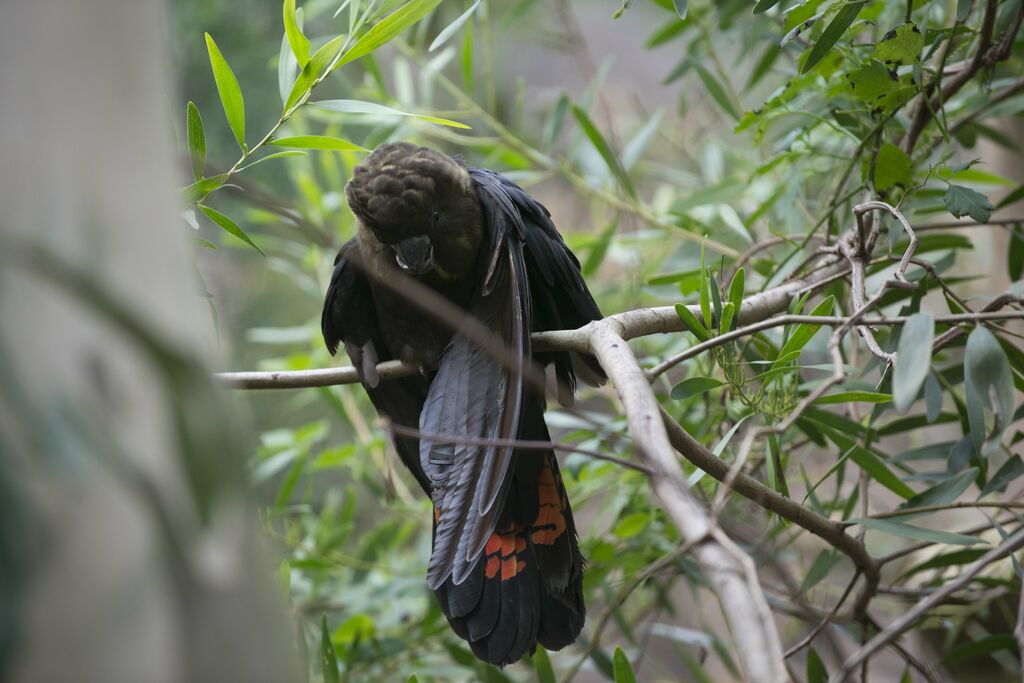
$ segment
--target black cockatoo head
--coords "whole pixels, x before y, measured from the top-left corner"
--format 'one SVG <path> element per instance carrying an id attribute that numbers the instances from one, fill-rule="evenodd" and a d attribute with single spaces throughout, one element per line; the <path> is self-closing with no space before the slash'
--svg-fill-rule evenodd
<path id="1" fill-rule="evenodd" d="M 409 274 L 419 276 L 434 273 L 445 279 L 461 277 L 469 273 L 475 260 L 483 232 L 483 216 L 478 194 L 466 168 L 453 158 L 434 150 L 403 142 L 381 145 L 356 168 L 346 190 L 349 206 L 365 230 L 375 240 L 393 251 L 396 265 Z"/>

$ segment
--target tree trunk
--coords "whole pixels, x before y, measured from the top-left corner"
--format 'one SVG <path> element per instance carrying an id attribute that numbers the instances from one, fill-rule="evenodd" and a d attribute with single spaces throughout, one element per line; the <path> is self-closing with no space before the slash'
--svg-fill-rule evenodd
<path id="1" fill-rule="evenodd" d="M 295 681 L 294 647 L 244 493 L 243 444 L 235 434 L 237 420 L 203 378 L 201 321 L 207 308 L 195 285 L 185 224 L 178 220 L 173 188 L 187 181 L 176 171 L 167 106 L 175 100 L 165 58 L 163 5 L 157 0 L 96 0 L 77 2 L 0 2 L 0 426 L 0 679 L 20 681 Z"/>

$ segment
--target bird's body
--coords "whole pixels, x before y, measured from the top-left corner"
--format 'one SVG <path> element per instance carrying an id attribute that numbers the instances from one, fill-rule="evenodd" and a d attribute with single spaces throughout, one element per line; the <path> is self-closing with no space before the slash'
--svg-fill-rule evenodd
<path id="1" fill-rule="evenodd" d="M 554 650 L 573 642 L 583 626 L 582 560 L 569 504 L 553 450 L 518 450 L 495 444 L 508 439 L 548 441 L 543 392 L 523 379 L 529 359 L 554 367 L 561 385 L 571 393 L 577 372 L 593 383 L 604 377 L 594 358 L 567 353 L 531 354 L 531 331 L 577 328 L 601 316 L 579 272 L 579 263 L 565 245 L 543 207 L 512 182 L 490 171 L 467 168 L 445 154 L 401 142 L 379 147 L 356 171 L 346 190 L 350 206 L 358 220 L 358 233 L 338 254 L 322 317 L 323 334 L 331 352 L 343 341 L 377 410 L 395 423 L 436 437 L 395 436 L 396 451 L 435 505 L 434 544 L 427 579 L 451 625 L 481 659 L 499 665 L 514 662 L 540 644 Z M 395 283 L 402 271 L 476 318 L 502 341 L 505 351 L 496 355 L 438 321 L 435 314 Z M 393 358 L 418 365 L 419 375 L 381 382 L 375 364 Z"/>

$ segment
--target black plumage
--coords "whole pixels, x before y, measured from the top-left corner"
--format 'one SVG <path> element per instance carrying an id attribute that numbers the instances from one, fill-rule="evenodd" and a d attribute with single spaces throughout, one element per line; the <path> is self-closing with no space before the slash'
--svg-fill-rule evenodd
<path id="1" fill-rule="evenodd" d="M 453 628 L 482 660 L 501 665 L 514 662 L 540 644 L 553 651 L 574 642 L 582 628 L 585 610 L 582 593 L 583 564 L 572 514 L 553 451 L 524 450 L 476 443 L 507 439 L 548 440 L 543 394 L 522 378 L 527 363 L 554 364 L 562 400 L 570 399 L 577 375 L 592 384 L 604 380 L 595 358 L 568 352 L 531 353 L 530 332 L 576 328 L 601 316 L 581 276 L 578 261 L 564 243 L 545 208 L 507 178 L 485 169 L 469 168 L 439 152 L 403 142 L 380 146 L 355 171 L 346 189 L 349 205 L 358 220 L 358 235 L 340 249 L 324 305 L 321 330 L 332 354 L 343 343 L 376 409 L 395 423 L 447 438 L 395 437 L 396 450 L 434 504 L 434 544 L 426 578 Z M 400 269 L 478 319 L 505 343 L 504 357 L 498 358 L 436 320 L 424 307 L 384 285 Z M 418 365 L 419 375 L 381 382 L 375 363 L 395 358 Z"/>

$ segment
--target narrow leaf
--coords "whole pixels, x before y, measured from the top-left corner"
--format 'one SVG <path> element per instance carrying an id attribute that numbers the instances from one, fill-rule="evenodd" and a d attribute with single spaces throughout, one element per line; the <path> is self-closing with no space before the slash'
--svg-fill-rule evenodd
<path id="1" fill-rule="evenodd" d="M 1008 252 L 1007 270 L 1011 281 L 1016 281 L 1021 279 L 1022 274 L 1024 274 L 1024 228 L 1019 224 L 1013 228 L 1010 234 L 1010 242 Z"/>
<path id="2" fill-rule="evenodd" d="M 339 35 L 326 43 L 314 53 L 307 64 L 303 67 L 290 92 L 285 104 L 286 111 L 292 108 L 310 89 L 316 80 L 322 75 L 324 71 L 337 54 L 346 36 Z"/>
<path id="3" fill-rule="evenodd" d="M 320 650 L 320 657 L 324 683 L 340 683 L 339 673 L 337 658 L 328 627 L 326 614 L 322 615 Z"/>
<path id="4" fill-rule="evenodd" d="M 286 36 L 299 67 L 303 67 L 309 62 L 310 48 L 310 43 L 299 26 L 296 17 L 296 0 L 284 0 L 283 11 L 283 18 Z"/>
<path id="5" fill-rule="evenodd" d="M 814 648 L 810 647 L 808 651 L 806 666 L 806 677 L 808 683 L 826 683 L 828 676 L 827 670 L 822 660 Z"/>
<path id="6" fill-rule="evenodd" d="M 338 67 L 369 54 L 395 37 L 427 15 L 439 4 L 441 0 L 411 0 L 375 25 L 361 37 L 354 44 L 339 61 Z"/>
<path id="7" fill-rule="evenodd" d="M 676 12 L 680 19 L 685 19 L 687 15 L 688 11 L 688 0 L 673 0 L 673 4 Z"/>
<path id="8" fill-rule="evenodd" d="M 1006 356 L 994 335 L 985 326 L 978 326 L 969 334 L 964 357 L 964 382 L 971 436 L 976 451 L 980 451 L 985 435 L 985 426 L 982 406 L 990 408 L 998 415 L 1001 432 L 994 437 L 997 441 L 1011 420 L 1013 409 L 1013 386 L 1012 373 Z M 991 397 L 994 392 L 997 403 L 993 406 Z"/>
<path id="9" fill-rule="evenodd" d="M 905 414 L 915 400 L 928 374 L 931 364 L 931 351 L 934 338 L 934 318 L 929 312 L 913 314 L 903 327 L 900 337 L 892 383 L 895 408 L 899 414 Z"/>
<path id="10" fill-rule="evenodd" d="M 533 657 L 533 663 L 537 678 L 538 683 L 556 683 L 556 676 L 547 652 L 543 647 L 539 647 L 536 651 Z"/>
<path id="11" fill-rule="evenodd" d="M 230 234 L 247 243 L 254 248 L 260 253 L 265 256 L 265 254 L 245 232 L 227 216 L 207 206 L 200 204 L 199 207 L 208 218 Z"/>
<path id="12" fill-rule="evenodd" d="M 432 52 L 449 40 L 454 34 L 458 32 L 461 28 L 469 19 L 480 4 L 481 0 L 477 0 L 468 9 L 444 29 L 440 32 L 431 44 L 428 51 Z"/>
<path id="13" fill-rule="evenodd" d="M 1024 474 L 1024 462 L 1022 462 L 1020 455 L 1015 454 L 1003 464 L 987 483 L 982 490 L 979 497 L 983 497 L 994 492 L 1003 492 L 1009 484 Z"/>
<path id="14" fill-rule="evenodd" d="M 719 327 L 721 333 L 729 332 L 732 326 L 735 312 L 735 305 L 730 301 L 724 305 Z"/>
<path id="15" fill-rule="evenodd" d="M 915 508 L 947 504 L 957 499 L 971 485 L 978 473 L 978 468 L 970 468 L 916 495 L 903 503 L 900 507 L 909 511 Z"/>
<path id="16" fill-rule="evenodd" d="M 683 380 L 677 384 L 672 388 L 671 395 L 673 399 L 680 400 L 687 399 L 723 385 L 722 381 L 713 378 L 705 377 L 691 377 Z"/>
<path id="17" fill-rule="evenodd" d="M 182 190 L 185 202 L 189 204 L 200 201 L 213 191 L 220 187 L 226 180 L 228 176 L 226 173 L 200 180 L 187 187 Z"/>
<path id="18" fill-rule="evenodd" d="M 204 128 L 201 117 L 197 108 L 193 102 L 189 101 L 187 107 L 187 140 L 194 179 L 198 181 L 202 179 L 205 166 L 207 152 Z"/>
<path id="19" fill-rule="evenodd" d="M 636 677 L 630 662 L 621 648 L 617 646 L 614 652 L 613 661 L 613 665 L 614 679 L 615 683 L 637 683 Z"/>
<path id="20" fill-rule="evenodd" d="M 866 2 L 853 2 L 842 6 L 831 22 L 825 29 L 821 36 L 812 48 L 806 60 L 801 68 L 801 73 L 806 73 L 816 66 L 828 53 L 834 45 L 843 35 L 849 27 L 853 24 Z"/>
<path id="21" fill-rule="evenodd" d="M 241 149 L 245 151 L 245 118 L 243 97 L 237 79 L 210 34 L 206 32 L 205 37 L 212 69 L 225 114 L 231 129 Z"/>
<path id="22" fill-rule="evenodd" d="M 629 195 L 635 198 L 636 192 L 631 180 L 612 148 L 591 120 L 587 113 L 573 102 L 571 106 L 574 116 L 586 135 L 607 165 L 609 169 Z"/>
<path id="23" fill-rule="evenodd" d="M 905 499 L 911 499 L 915 494 L 914 490 L 892 472 L 884 462 L 874 453 L 851 439 L 829 428 L 826 435 L 845 453 L 849 453 L 849 457 L 872 478 L 880 484 Z M 828 413 L 824 411 L 817 411 L 816 415 L 824 416 Z M 831 417 L 837 416 L 827 414 Z M 858 439 L 862 435 L 858 434 Z"/>
<path id="24" fill-rule="evenodd" d="M 821 326 L 814 324 L 805 323 L 797 326 L 780 351 L 776 360 L 773 364 L 772 368 L 789 358 L 794 358 L 793 354 L 800 351 L 811 339 Z M 829 296 L 815 307 L 809 315 L 819 317 L 830 316 L 835 302 L 834 296 Z"/>
<path id="25" fill-rule="evenodd" d="M 854 402 L 873 403 L 877 404 L 886 403 L 892 400 L 891 394 L 858 390 L 854 390 L 825 395 L 814 401 L 814 405 L 844 404 Z"/>
<path id="26" fill-rule="evenodd" d="M 694 62 L 693 66 L 707 91 L 722 110 L 735 120 L 739 121 L 739 112 L 724 87 L 708 70 L 698 63 Z"/>
<path id="27" fill-rule="evenodd" d="M 934 373 L 929 373 L 925 383 L 926 416 L 929 423 L 934 423 L 939 417 L 941 413 L 943 401 L 942 388 Z"/>
<path id="28" fill-rule="evenodd" d="M 356 100 L 325 100 L 314 102 L 313 105 L 325 110 L 353 114 L 362 114 L 374 116 L 392 117 L 396 116 L 403 117 L 412 117 L 429 122 L 451 127 L 463 129 L 470 129 L 469 125 L 447 119 L 433 116 L 403 111 L 371 102 Z"/>
<path id="29" fill-rule="evenodd" d="M 867 528 L 898 536 L 924 541 L 954 545 L 973 545 L 985 542 L 983 540 L 967 535 L 924 528 L 881 519 L 857 519 L 852 521 Z"/>
<path id="30" fill-rule="evenodd" d="M 282 104 L 286 103 L 294 82 L 298 65 L 294 55 L 288 42 L 287 35 L 283 35 L 279 51 L 278 68 L 278 84 L 279 94 Z"/>
<path id="31" fill-rule="evenodd" d="M 765 12 L 773 7 L 778 4 L 780 0 L 758 0 L 753 9 L 753 14 L 759 14 Z"/>
<path id="32" fill-rule="evenodd" d="M 345 151 L 370 151 L 345 139 L 331 136 L 311 135 L 303 135 L 276 139 L 270 143 L 277 146 L 305 149 L 315 149 Z"/>
<path id="33" fill-rule="evenodd" d="M 704 326 L 689 309 L 688 307 L 682 304 L 676 304 L 675 308 L 677 315 L 690 331 L 702 341 L 706 341 L 710 338 L 710 334 Z"/>

